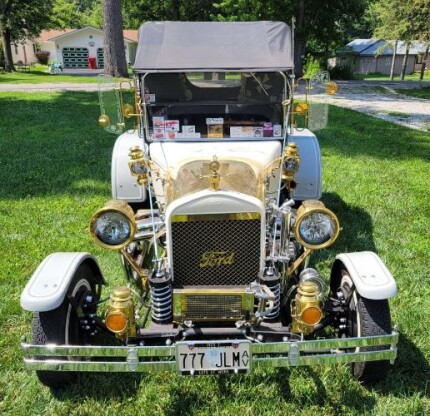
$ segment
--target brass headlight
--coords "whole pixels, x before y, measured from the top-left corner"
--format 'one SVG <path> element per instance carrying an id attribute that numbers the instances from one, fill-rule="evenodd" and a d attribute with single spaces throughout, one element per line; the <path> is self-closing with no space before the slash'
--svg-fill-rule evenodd
<path id="1" fill-rule="evenodd" d="M 107 202 L 105 206 L 96 212 L 91 219 L 89 228 L 90 234 L 96 243 L 105 248 L 116 250 L 121 249 L 131 243 L 135 234 L 136 226 L 133 209 L 124 201 L 120 200 L 112 200 Z"/>
<path id="2" fill-rule="evenodd" d="M 303 202 L 302 206 L 298 209 L 293 231 L 298 242 L 303 246 L 312 249 L 321 249 L 329 246 L 337 239 L 340 229 L 338 220 L 336 216 L 333 212 L 326 208 L 322 202 L 317 200 L 308 200 Z"/>

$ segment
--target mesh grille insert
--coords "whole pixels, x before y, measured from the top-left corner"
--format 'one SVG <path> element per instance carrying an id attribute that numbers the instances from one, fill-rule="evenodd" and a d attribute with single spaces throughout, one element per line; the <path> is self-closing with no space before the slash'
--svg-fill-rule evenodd
<path id="1" fill-rule="evenodd" d="M 224 219 L 220 220 L 212 220 L 204 221 L 172 222 L 173 267 L 174 271 L 173 283 L 175 287 L 193 285 L 247 285 L 257 279 L 260 263 L 260 236 L 261 224 L 260 219 L 238 220 Z M 205 259 L 214 256 L 214 261 L 205 267 L 201 267 Z M 222 254 L 218 253 L 224 253 L 225 257 L 223 261 Z"/>
<path id="2" fill-rule="evenodd" d="M 184 312 L 185 318 L 190 320 L 213 319 L 232 319 L 237 320 L 243 318 L 241 296 L 237 295 L 191 295 L 186 297 L 186 307 Z"/>

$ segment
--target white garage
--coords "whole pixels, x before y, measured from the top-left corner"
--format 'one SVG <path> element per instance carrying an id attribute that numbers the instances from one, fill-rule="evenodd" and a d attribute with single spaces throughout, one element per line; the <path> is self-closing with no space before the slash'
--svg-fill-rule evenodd
<path id="1" fill-rule="evenodd" d="M 91 27 L 86 27 L 79 29 L 49 30 L 42 32 L 38 40 L 41 49 L 46 50 L 50 52 L 50 60 L 63 64 L 65 68 L 73 68 L 86 69 L 90 68 L 90 61 L 94 62 L 96 68 L 104 68 L 104 59 L 103 50 L 104 32 L 99 29 Z M 133 66 L 137 47 L 137 30 L 124 30 L 124 43 L 127 63 Z"/>

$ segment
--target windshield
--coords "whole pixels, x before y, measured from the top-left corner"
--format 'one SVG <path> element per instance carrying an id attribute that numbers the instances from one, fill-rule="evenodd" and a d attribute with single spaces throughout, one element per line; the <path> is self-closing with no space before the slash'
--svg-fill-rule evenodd
<path id="1" fill-rule="evenodd" d="M 247 73 L 223 72 L 190 72 L 188 73 L 151 73 L 142 78 L 146 110 L 146 126 L 147 136 L 151 141 L 155 140 L 219 138 L 244 138 L 281 137 L 283 116 L 282 103 L 286 96 L 286 77 L 280 72 L 251 72 Z"/>

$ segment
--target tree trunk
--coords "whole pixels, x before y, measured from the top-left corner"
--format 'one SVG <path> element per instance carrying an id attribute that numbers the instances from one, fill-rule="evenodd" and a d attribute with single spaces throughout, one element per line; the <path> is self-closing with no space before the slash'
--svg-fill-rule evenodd
<path id="1" fill-rule="evenodd" d="M 303 37 L 303 28 L 304 18 L 305 12 L 306 0 L 300 0 L 298 7 L 299 7 L 297 17 L 295 34 L 294 39 L 294 57 L 295 73 L 296 77 L 301 77 L 303 74 L 303 62 L 305 50 L 305 43 Z"/>
<path id="2" fill-rule="evenodd" d="M 123 30 L 123 20 L 121 10 L 121 0 L 104 0 L 103 8 L 104 16 L 104 60 L 105 68 L 104 73 L 116 77 L 128 77 L 128 71 L 125 54 Z"/>
<path id="3" fill-rule="evenodd" d="M 427 44 L 426 50 L 425 52 L 421 66 L 420 75 L 420 80 L 423 80 L 425 70 L 426 66 L 426 64 L 428 57 L 430 44 Z"/>
<path id="4" fill-rule="evenodd" d="M 390 80 L 393 80 L 394 76 L 395 63 L 397 52 L 397 50 L 398 40 L 395 40 L 394 46 L 392 59 L 390 73 Z"/>
<path id="5" fill-rule="evenodd" d="M 180 21 L 180 0 L 172 0 L 172 20 L 175 21 Z"/>
<path id="6" fill-rule="evenodd" d="M 402 65 L 402 68 L 400 78 L 402 81 L 404 80 L 407 66 L 407 62 L 409 54 L 410 43 L 408 42 L 406 42 L 406 49 Z"/>
<path id="7" fill-rule="evenodd" d="M 1 34 L 3 47 L 5 62 L 5 68 L 4 68 L 6 72 L 10 72 L 15 71 L 12 54 L 10 29 L 9 28 L 5 28 L 2 32 Z"/>

